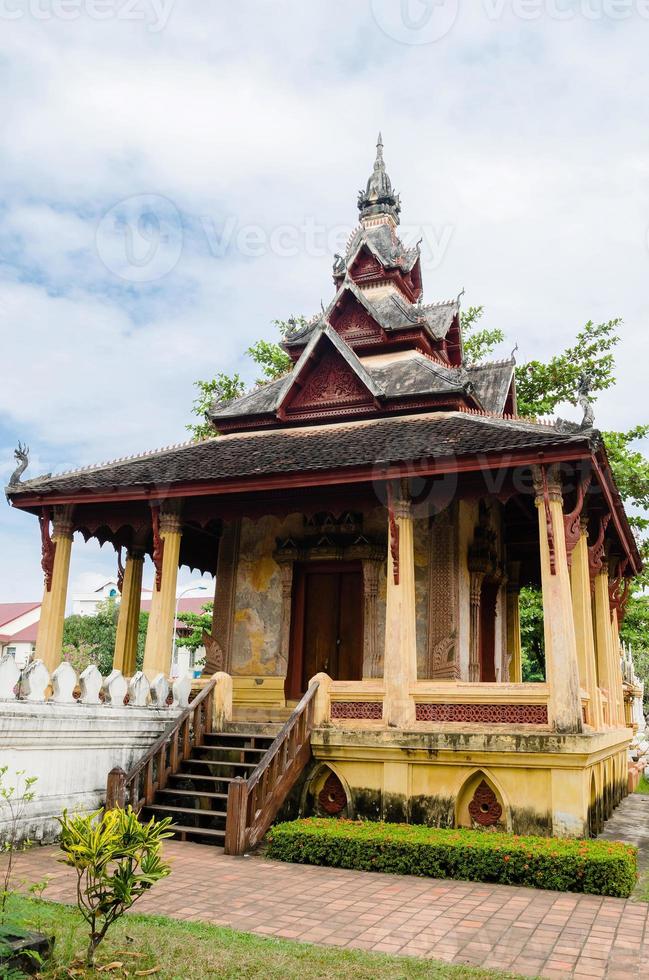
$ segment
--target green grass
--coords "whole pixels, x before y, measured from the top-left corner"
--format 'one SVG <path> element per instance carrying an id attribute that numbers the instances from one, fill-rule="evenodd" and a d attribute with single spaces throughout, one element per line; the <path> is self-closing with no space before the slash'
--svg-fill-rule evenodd
<path id="1" fill-rule="evenodd" d="M 649 903 L 649 870 L 641 874 L 641 875 L 637 886 L 632 896 L 634 901 Z"/>
<path id="2" fill-rule="evenodd" d="M 638 784 L 637 788 L 635 789 L 635 793 L 649 795 L 649 779 L 642 775 Z"/>
<path id="3" fill-rule="evenodd" d="M 186 980 L 260 978 L 267 980 L 331 980 L 332 976 L 357 980 L 481 980 L 509 977 L 513 975 L 481 969 L 448 965 L 431 961 L 322 947 L 285 940 L 267 939 L 225 928 L 152 916 L 129 915 L 116 924 L 98 951 L 98 967 L 119 963 L 124 965 L 110 970 L 85 970 L 77 963 L 86 945 L 86 926 L 75 907 L 13 896 L 9 905 L 10 916 L 24 926 L 57 936 L 53 958 L 38 975 L 45 980 L 63 980 L 69 978 L 121 978 L 159 967 L 157 972 L 149 974 L 159 980 Z"/>

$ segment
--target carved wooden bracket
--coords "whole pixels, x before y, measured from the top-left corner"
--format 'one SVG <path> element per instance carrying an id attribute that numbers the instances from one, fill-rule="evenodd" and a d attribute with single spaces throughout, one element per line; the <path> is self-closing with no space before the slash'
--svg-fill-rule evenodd
<path id="1" fill-rule="evenodd" d="M 586 493 L 592 480 L 592 474 L 588 474 L 579 484 L 577 496 L 577 501 L 574 510 L 568 514 L 564 514 L 564 522 L 566 549 L 568 566 L 570 569 L 572 562 L 572 554 L 579 540 L 581 533 L 581 524 L 580 520 Z"/>
<path id="2" fill-rule="evenodd" d="M 121 596 L 123 590 L 125 570 L 122 559 L 122 549 L 121 545 L 117 551 L 117 584 L 118 590 Z"/>
<path id="3" fill-rule="evenodd" d="M 395 585 L 399 585 L 399 527 L 396 520 L 394 508 L 394 499 L 392 486 L 389 482 L 387 485 L 387 500 L 389 519 L 390 549 L 393 565 L 393 576 Z"/>
<path id="4" fill-rule="evenodd" d="M 51 592 L 53 570 L 56 551 L 56 543 L 52 540 L 50 532 L 51 513 L 50 508 L 44 508 L 39 516 L 39 520 L 41 535 L 41 548 L 42 554 L 41 561 L 41 565 L 44 575 L 44 579 L 46 591 Z"/>
<path id="5" fill-rule="evenodd" d="M 615 610 L 618 616 L 618 622 L 620 625 L 623 621 L 630 592 L 631 579 L 624 577 L 624 573 L 628 564 L 628 557 L 618 562 L 616 577 L 609 584 L 609 600 L 611 613 Z"/>
<path id="6" fill-rule="evenodd" d="M 162 569 L 164 550 L 164 541 L 160 534 L 160 505 L 152 505 L 151 509 L 152 515 L 153 547 L 152 559 L 155 567 L 155 578 L 156 590 L 160 592 L 162 579 Z"/>
<path id="7" fill-rule="evenodd" d="M 598 537 L 594 544 L 588 547 L 589 559 L 589 571 L 592 579 L 601 571 L 603 565 L 605 554 L 604 540 L 606 530 L 612 514 L 608 513 L 600 517 L 600 523 Z"/>
<path id="8" fill-rule="evenodd" d="M 204 670 L 205 675 L 210 676 L 219 671 L 223 671 L 225 666 L 225 656 L 223 650 L 218 641 L 213 635 L 204 630 L 202 632 L 202 642 L 206 652 L 206 660 Z"/>

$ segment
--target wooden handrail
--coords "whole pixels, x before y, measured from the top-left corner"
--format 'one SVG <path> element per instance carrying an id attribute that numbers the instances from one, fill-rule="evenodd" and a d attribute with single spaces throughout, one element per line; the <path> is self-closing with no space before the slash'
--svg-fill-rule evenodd
<path id="1" fill-rule="evenodd" d="M 108 778 L 105 808 L 110 809 L 129 803 L 136 812 L 152 802 L 157 791 L 165 787 L 170 776 L 178 772 L 183 761 L 189 758 L 192 747 L 204 744 L 204 736 L 212 731 L 214 693 L 218 678 L 214 676 L 175 721 L 171 729 L 158 738 L 143 757 L 126 773 L 120 769 L 112 770 Z"/>
<path id="2" fill-rule="evenodd" d="M 259 843 L 275 818 L 287 796 L 311 756 L 310 736 L 313 728 L 314 698 L 319 685 L 316 680 L 310 686 L 248 779 L 235 778 L 229 787 L 227 808 L 225 854 L 239 855 Z"/>

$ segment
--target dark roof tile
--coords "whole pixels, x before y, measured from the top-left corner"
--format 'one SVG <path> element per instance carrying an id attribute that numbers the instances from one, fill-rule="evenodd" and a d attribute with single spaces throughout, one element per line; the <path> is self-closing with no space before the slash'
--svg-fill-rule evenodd
<path id="1" fill-rule="evenodd" d="M 550 425 L 458 412 L 441 412 L 428 415 L 384 418 L 352 422 L 232 434 L 178 446 L 145 455 L 47 478 L 39 478 L 6 489 L 10 500 L 27 493 L 46 494 L 152 487 L 162 491 L 176 484 L 226 481 L 284 474 L 288 477 L 301 472 L 340 470 L 343 480 L 345 468 L 412 461 L 433 456 L 443 457 L 531 448 L 561 447 L 583 443 L 593 438 L 593 430 L 565 434 Z"/>

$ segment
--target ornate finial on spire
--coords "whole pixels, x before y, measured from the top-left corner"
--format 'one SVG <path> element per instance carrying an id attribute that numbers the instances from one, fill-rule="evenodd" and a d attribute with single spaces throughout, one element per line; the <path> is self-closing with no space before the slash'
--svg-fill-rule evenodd
<path id="1" fill-rule="evenodd" d="M 384 165 L 383 156 L 383 146 L 382 135 L 380 131 L 379 132 L 376 147 L 377 152 L 374 167 L 375 170 L 380 169 Z"/>
<path id="2" fill-rule="evenodd" d="M 399 195 L 394 192 L 388 175 L 386 171 L 383 156 L 383 145 L 382 136 L 379 132 L 376 148 L 376 156 L 372 173 L 367 183 L 366 189 L 359 192 L 358 203 L 361 219 L 387 215 L 391 217 L 395 223 L 399 223 L 399 214 L 401 209 Z"/>

